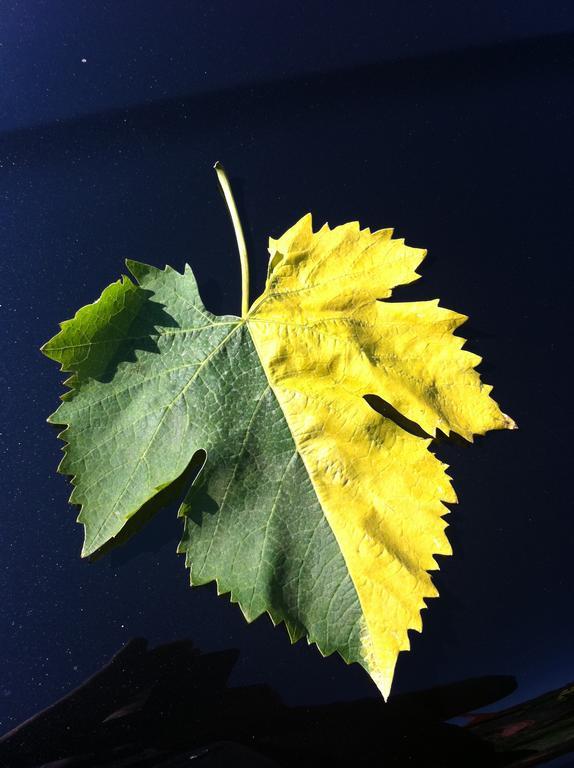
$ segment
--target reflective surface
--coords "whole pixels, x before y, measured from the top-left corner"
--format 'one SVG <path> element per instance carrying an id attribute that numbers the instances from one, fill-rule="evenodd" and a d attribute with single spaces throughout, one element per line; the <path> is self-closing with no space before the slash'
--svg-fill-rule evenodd
<path id="1" fill-rule="evenodd" d="M 266 243 L 310 209 L 317 223 L 354 220 L 372 227 L 392 226 L 411 244 L 430 249 L 420 281 L 397 292 L 400 299 L 434 299 L 471 317 L 462 330 L 470 349 L 486 358 L 479 370 L 521 429 L 516 433 L 492 433 L 470 447 L 439 441 L 436 453 L 450 465 L 460 503 L 450 516 L 449 536 L 456 554 L 442 562 L 435 579 L 441 595 L 424 614 L 424 634 L 412 636 L 413 651 L 399 660 L 393 693 L 400 695 L 488 675 L 514 676 L 517 689 L 488 710 L 501 709 L 568 685 L 574 678 L 571 555 L 573 536 L 570 484 L 569 372 L 572 265 L 569 225 L 571 212 L 572 38 L 562 36 L 310 76 L 123 109 L 0 135 L 2 203 L 1 274 L 4 504 L 0 586 L 3 606 L 0 708 L 3 732 L 47 706 L 101 668 L 130 638 L 142 636 L 153 646 L 191 637 L 205 653 L 236 647 L 241 652 L 228 680 L 232 686 L 268 684 L 288 707 L 321 706 L 367 698 L 377 708 L 377 693 L 365 674 L 300 643 L 291 648 L 285 632 L 263 619 L 248 627 L 237 609 L 211 587 L 189 590 L 183 559 L 174 553 L 180 531 L 176 499 L 127 544 L 94 563 L 79 560 L 82 532 L 68 503 L 69 483 L 55 472 L 61 449 L 55 433 L 45 422 L 62 390 L 58 371 L 37 350 L 63 320 L 119 276 L 125 257 L 181 268 L 186 260 L 193 266 L 206 305 L 216 313 L 240 311 L 240 273 L 233 235 L 212 169 L 214 160 L 223 160 L 233 182 L 248 240 L 254 296 L 262 289 L 266 267 Z M 480 707 L 481 697 L 447 712 L 435 706 L 434 722 Z M 345 717 L 359 744 L 364 720 L 360 704 Z M 212 742 L 233 738 L 227 733 L 210 733 Z"/>
<path id="2" fill-rule="evenodd" d="M 384 765 L 497 766 L 529 766 L 552 761 L 555 765 L 574 745 L 573 687 L 562 689 L 497 713 L 490 712 L 459 718 L 463 723 L 444 722 L 473 708 L 494 703 L 516 688 L 512 676 L 485 676 L 394 697 L 385 705 L 380 698 L 311 706 L 286 706 L 267 685 L 228 687 L 228 677 L 238 657 L 234 650 L 203 654 L 189 640 L 148 648 L 145 639 L 130 640 L 105 666 L 71 693 L 0 739 L 0 759 L 8 765 L 36 766 L 58 758 L 57 766 L 184 766 L 192 759 L 202 759 L 202 765 L 305 765 L 325 761 L 337 764 L 374 764 L 384 755 Z"/>

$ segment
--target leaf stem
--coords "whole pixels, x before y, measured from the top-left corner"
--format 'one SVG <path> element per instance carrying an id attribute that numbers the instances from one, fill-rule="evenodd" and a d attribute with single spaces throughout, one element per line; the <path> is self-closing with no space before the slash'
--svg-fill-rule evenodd
<path id="1" fill-rule="evenodd" d="M 249 267 L 247 250 L 241 223 L 229 181 L 225 171 L 221 163 L 216 162 L 214 166 L 220 187 L 226 202 L 233 226 L 235 234 L 240 258 L 242 279 L 242 293 L 241 316 L 245 318 L 249 310 Z"/>

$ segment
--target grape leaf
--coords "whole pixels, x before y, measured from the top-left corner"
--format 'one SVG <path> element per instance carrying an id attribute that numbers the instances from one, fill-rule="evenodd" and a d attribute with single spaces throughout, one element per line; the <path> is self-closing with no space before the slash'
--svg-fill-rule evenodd
<path id="1" fill-rule="evenodd" d="M 284 622 L 293 642 L 305 635 L 325 655 L 338 651 L 347 662 L 359 662 L 388 697 L 398 653 L 409 648 L 408 629 L 421 630 L 421 612 L 426 599 L 438 595 L 428 572 L 438 567 L 434 556 L 452 553 L 445 534 L 445 502 L 457 501 L 445 467 L 428 448 L 437 429 L 470 439 L 491 429 L 514 428 L 514 422 L 502 413 L 474 369 L 481 358 L 463 349 L 464 340 L 452 333 L 466 318 L 431 301 L 399 303 L 385 301 L 396 285 L 412 282 L 425 252 L 392 237 L 392 230 L 361 230 L 357 222 L 313 232 L 310 214 L 271 244 L 267 287 L 243 317 L 212 315 L 203 305 L 190 267 L 180 272 L 127 261 L 131 275 L 109 286 L 95 303 L 81 309 L 42 350 L 72 374 L 61 405 L 48 421 L 66 426 L 60 437 L 67 443 L 59 471 L 72 476 L 72 502 L 82 506 L 78 519 L 85 527 L 84 557 L 95 552 L 117 535 L 144 504 L 181 475 L 197 451 L 205 450 L 205 460 L 180 509 L 185 528 L 179 550 L 185 554 L 193 585 L 217 581 L 218 593 L 229 593 L 250 622 L 267 611 L 275 624 Z M 375 411 L 368 396 L 379 396 L 400 419 Z"/>

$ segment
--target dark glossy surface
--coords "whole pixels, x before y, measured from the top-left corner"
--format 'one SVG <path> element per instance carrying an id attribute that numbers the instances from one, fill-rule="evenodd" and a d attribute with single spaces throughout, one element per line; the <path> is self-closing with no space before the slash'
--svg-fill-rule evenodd
<path id="1" fill-rule="evenodd" d="M 0 58 L 3 84 L 0 93 L 0 130 L 11 130 L 75 117 L 108 109 L 270 82 L 274 83 L 298 76 L 343 70 L 356 66 L 513 41 L 573 31 L 572 6 L 567 0 L 522 0 L 519 4 L 497 0 L 477 3 L 446 0 L 442 2 L 387 0 L 380 4 L 367 0 L 354 0 L 351 6 L 343 0 L 331 0 L 327 8 L 322 0 L 291 0 L 285 3 L 269 3 L 262 0 L 211 0 L 207 2 L 172 0 L 164 10 L 155 0 L 33 0 L 15 0 L 2 4 Z"/>
<path id="2" fill-rule="evenodd" d="M 122 272 L 124 257 L 179 267 L 190 261 L 206 304 L 214 312 L 239 312 L 239 266 L 232 232 L 211 170 L 214 160 L 223 160 L 233 181 L 250 246 L 253 296 L 263 288 L 267 242 L 310 209 L 317 223 L 355 220 L 372 227 L 393 226 L 409 243 L 430 249 L 421 280 L 395 294 L 404 300 L 441 297 L 441 303 L 472 317 L 464 331 L 470 349 L 486 357 L 480 370 L 504 408 L 521 426 L 517 433 L 492 433 L 469 447 L 439 443 L 436 453 L 449 463 L 461 504 L 451 513 L 449 535 L 456 555 L 443 560 L 436 581 L 442 596 L 425 613 L 423 635 L 413 635 L 413 652 L 400 655 L 394 691 L 398 694 L 483 675 L 514 675 L 518 688 L 502 707 L 562 686 L 574 679 L 571 556 L 574 528 L 571 511 L 570 389 L 572 252 L 571 233 L 572 37 L 559 36 L 283 81 L 195 95 L 0 135 L 1 192 L 2 398 L 4 507 L 0 561 L 2 678 L 0 697 L 2 729 L 6 731 L 94 673 L 127 639 L 141 635 L 154 644 L 190 637 L 206 652 L 236 647 L 242 652 L 231 676 L 231 684 L 267 683 L 290 705 L 325 704 L 378 695 L 363 672 L 334 658 L 325 660 L 302 643 L 291 648 L 285 632 L 262 619 L 247 627 L 239 611 L 211 587 L 189 590 L 183 559 L 174 553 L 180 529 L 173 505 L 159 514 L 138 537 L 95 564 L 79 560 L 82 532 L 68 503 L 68 482 L 55 473 L 61 447 L 45 418 L 57 406 L 61 376 L 37 349 L 80 306 L 92 300 Z"/>
<path id="3" fill-rule="evenodd" d="M 435 765 L 445 767 L 522 766 L 538 764 L 540 756 L 561 758 L 574 744 L 574 714 L 569 698 L 572 692 L 562 690 L 500 713 L 461 717 L 464 728 L 446 721 L 473 708 L 492 703 L 511 692 L 516 684 L 512 677 L 487 676 L 393 697 L 387 705 L 380 698 L 311 706 L 286 706 L 268 686 L 229 687 L 226 682 L 238 656 L 235 651 L 201 654 L 190 641 L 171 643 L 149 649 L 141 638 L 128 643 L 97 673 L 66 697 L 0 739 L 0 761 L 18 768 L 28 768 L 61 758 L 57 768 L 151 766 L 182 766 L 199 757 L 206 766 L 343 764 L 364 765 L 380 763 L 384 753 L 384 766 Z"/>

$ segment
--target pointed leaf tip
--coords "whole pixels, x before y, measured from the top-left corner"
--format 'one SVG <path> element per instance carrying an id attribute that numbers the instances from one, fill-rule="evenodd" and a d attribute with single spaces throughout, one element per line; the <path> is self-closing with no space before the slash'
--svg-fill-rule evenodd
<path id="1" fill-rule="evenodd" d="M 136 279 L 140 285 L 145 281 L 146 277 L 150 276 L 156 276 L 161 270 L 151 265 L 130 259 L 126 259 L 125 264 L 128 269 Z"/>

